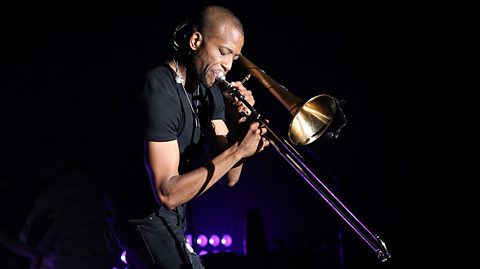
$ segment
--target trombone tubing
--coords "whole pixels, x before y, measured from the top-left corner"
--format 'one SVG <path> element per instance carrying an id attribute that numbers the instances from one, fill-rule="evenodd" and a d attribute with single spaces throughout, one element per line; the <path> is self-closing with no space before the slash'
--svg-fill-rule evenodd
<path id="1" fill-rule="evenodd" d="M 309 168 L 306 164 L 302 156 L 284 139 L 280 137 L 273 131 L 271 127 L 267 126 L 267 129 L 274 140 L 273 142 L 269 137 L 270 142 L 277 151 L 307 182 L 335 211 L 375 252 L 381 261 L 386 261 L 390 256 L 387 251 L 384 244 L 378 236 L 373 235 L 365 225 L 341 202 Z M 269 124 L 261 119 L 259 121 L 263 124 L 267 125 Z"/>
<path id="2" fill-rule="evenodd" d="M 256 109 L 248 103 L 238 90 L 227 81 L 224 75 L 217 78 L 227 89 L 223 92 L 231 101 L 234 97 L 243 102 L 243 104 L 249 108 L 251 112 L 247 117 L 252 121 L 257 121 L 267 128 L 268 138 L 271 144 L 284 159 L 304 178 L 307 182 L 348 225 L 374 250 L 378 257 L 383 262 L 391 257 L 384 243 L 379 236 L 372 233 L 326 186 L 305 163 L 304 159 L 291 144 L 280 136 L 276 132 Z"/>

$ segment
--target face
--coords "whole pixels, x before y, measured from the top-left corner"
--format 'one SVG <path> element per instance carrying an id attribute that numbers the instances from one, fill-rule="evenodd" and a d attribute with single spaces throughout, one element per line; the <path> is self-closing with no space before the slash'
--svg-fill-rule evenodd
<path id="1" fill-rule="evenodd" d="M 215 35 L 203 36 L 202 34 L 200 44 L 195 51 L 193 55 L 194 66 L 199 76 L 199 80 L 208 87 L 211 87 L 215 82 L 220 73 L 226 74 L 231 68 L 234 60 L 238 59 L 241 53 L 241 50 L 244 44 L 244 36 L 238 29 L 230 25 L 224 25 L 218 28 Z"/>

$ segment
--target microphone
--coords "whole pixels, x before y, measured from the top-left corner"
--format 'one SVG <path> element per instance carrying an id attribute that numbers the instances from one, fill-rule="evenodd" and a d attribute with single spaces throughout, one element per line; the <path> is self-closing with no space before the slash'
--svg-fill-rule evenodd
<path id="1" fill-rule="evenodd" d="M 176 72 L 175 77 L 175 79 L 176 83 L 181 84 L 183 84 L 185 81 L 182 75 L 183 74 L 177 74 Z"/>
<path id="2" fill-rule="evenodd" d="M 175 65 L 175 79 L 176 83 L 181 84 L 182 84 L 186 81 L 185 80 L 179 69 L 179 65 L 178 61 L 174 59 Z"/>

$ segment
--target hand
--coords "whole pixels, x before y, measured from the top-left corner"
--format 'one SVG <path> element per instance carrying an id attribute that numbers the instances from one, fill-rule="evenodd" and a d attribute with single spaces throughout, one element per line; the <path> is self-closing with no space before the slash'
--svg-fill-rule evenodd
<path id="1" fill-rule="evenodd" d="M 267 132 L 267 128 L 264 126 L 260 126 L 260 122 L 254 122 L 250 124 L 250 125 L 248 130 L 242 140 L 240 141 L 239 146 L 243 153 L 243 158 L 248 157 L 253 155 L 256 153 L 263 151 L 265 147 L 269 146 L 269 140 L 264 136 Z"/>
<path id="2" fill-rule="evenodd" d="M 268 131 L 266 127 L 266 126 L 262 125 L 264 126 L 260 126 L 261 130 L 262 130 L 261 135 L 261 139 L 259 142 L 256 153 L 258 153 L 264 150 L 265 148 L 266 147 L 270 145 L 270 141 L 266 136 Z M 268 120 L 266 120 L 267 122 L 268 124 Z"/>
<path id="3" fill-rule="evenodd" d="M 247 118 L 244 116 L 242 118 L 242 115 L 249 115 L 252 113 L 251 112 L 245 104 L 244 102 L 245 101 L 252 107 L 254 106 L 255 102 L 255 100 L 251 91 L 246 88 L 245 87 L 240 81 L 236 81 L 231 83 L 233 87 L 235 87 L 244 98 L 244 101 L 237 99 L 239 98 L 234 97 L 233 103 L 234 109 L 229 110 L 232 115 L 234 119 L 236 119 L 237 123 L 241 123 L 246 121 Z"/>

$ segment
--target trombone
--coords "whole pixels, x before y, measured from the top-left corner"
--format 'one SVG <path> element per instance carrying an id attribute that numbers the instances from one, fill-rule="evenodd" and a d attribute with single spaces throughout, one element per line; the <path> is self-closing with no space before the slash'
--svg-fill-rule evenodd
<path id="1" fill-rule="evenodd" d="M 341 103 L 335 98 L 326 94 L 319 95 L 310 99 L 305 102 L 300 98 L 294 95 L 283 86 L 278 83 L 270 77 L 244 56 L 240 55 L 239 61 L 250 73 L 244 80 L 248 80 L 250 74 L 257 78 L 291 113 L 294 119 L 290 123 L 288 135 L 290 142 L 296 145 L 306 145 L 318 139 L 330 126 L 337 110 L 341 115 L 343 122 L 336 131 L 326 133 L 331 138 L 337 138 L 340 131 L 347 123 L 346 117 L 341 109 Z M 292 145 L 288 141 L 277 134 L 269 124 L 269 122 L 257 111 L 255 107 L 251 106 L 240 93 L 237 88 L 233 87 L 231 83 L 227 81 L 224 74 L 220 74 L 216 80 L 223 86 L 223 93 L 228 99 L 232 100 L 236 98 L 241 101 L 250 111 L 248 116 L 250 120 L 257 121 L 266 127 L 268 131 L 270 143 L 277 151 L 307 182 L 328 204 L 367 244 L 377 255 L 378 259 L 383 262 L 391 257 L 384 242 L 380 239 L 379 235 L 373 233 L 350 211 L 318 177 L 307 165 L 304 159 Z"/>

